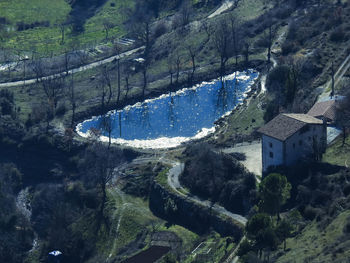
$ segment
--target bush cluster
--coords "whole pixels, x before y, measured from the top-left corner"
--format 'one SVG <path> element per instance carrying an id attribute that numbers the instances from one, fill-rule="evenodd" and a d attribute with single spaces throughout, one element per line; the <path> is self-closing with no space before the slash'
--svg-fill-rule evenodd
<path id="1" fill-rule="evenodd" d="M 245 169 L 238 161 L 231 156 L 221 153 L 217 153 L 211 150 L 209 146 L 204 144 L 198 144 L 200 145 L 189 146 L 186 150 L 186 154 L 189 158 L 185 164 L 185 169 L 183 174 L 180 178 L 181 182 L 186 186 L 194 193 L 200 196 L 211 199 L 214 202 L 218 202 L 228 209 L 238 213 L 246 213 L 250 210 L 251 203 L 255 197 L 255 176 L 247 171 Z"/>

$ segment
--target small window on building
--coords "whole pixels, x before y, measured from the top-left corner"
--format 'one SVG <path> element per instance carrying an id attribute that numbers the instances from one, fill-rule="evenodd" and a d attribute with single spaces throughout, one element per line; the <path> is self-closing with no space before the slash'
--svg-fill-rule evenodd
<path id="1" fill-rule="evenodd" d="M 311 136 L 310 137 L 309 135 L 308 140 L 311 141 Z"/>
<path id="2" fill-rule="evenodd" d="M 273 146 L 273 145 L 270 141 L 269 143 L 269 147 L 272 148 Z"/>
<path id="3" fill-rule="evenodd" d="M 315 125 L 314 127 L 313 125 L 313 131 L 317 130 L 316 129 Z"/>
<path id="4" fill-rule="evenodd" d="M 273 152 L 269 152 L 270 159 L 271 157 L 272 159 L 274 155 Z"/>
<path id="5" fill-rule="evenodd" d="M 299 140 L 299 145 L 300 147 L 303 143 L 302 140 Z"/>
<path id="6" fill-rule="evenodd" d="M 295 149 L 295 143 L 293 143 L 293 149 Z"/>

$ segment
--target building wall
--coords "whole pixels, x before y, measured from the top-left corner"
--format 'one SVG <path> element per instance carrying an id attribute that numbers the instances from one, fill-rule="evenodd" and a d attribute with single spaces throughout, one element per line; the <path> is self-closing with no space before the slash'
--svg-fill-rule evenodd
<path id="1" fill-rule="evenodd" d="M 314 153 L 315 147 L 317 147 L 323 152 L 325 146 L 324 141 L 326 138 L 326 128 L 322 125 L 309 125 L 305 126 L 305 129 L 301 129 L 301 130 L 290 137 L 285 141 L 286 153 L 285 165 L 290 165 L 303 158 L 309 157 L 310 155 Z"/>
<path id="2" fill-rule="evenodd" d="M 262 137 L 262 168 L 263 172 L 265 172 L 269 166 L 275 166 L 280 165 L 284 163 L 283 156 L 283 145 L 284 143 L 278 140 L 268 136 L 264 135 Z M 269 154 L 272 153 L 272 156 Z"/>
<path id="3" fill-rule="evenodd" d="M 307 128 L 302 129 L 290 137 L 284 142 L 278 140 L 268 136 L 264 135 L 262 137 L 262 169 L 265 173 L 269 166 L 286 165 L 290 165 L 301 159 L 311 155 L 315 148 L 315 142 L 322 152 L 325 150 L 326 144 L 326 127 L 322 125 L 312 125 L 308 124 L 310 125 L 304 126 Z"/>

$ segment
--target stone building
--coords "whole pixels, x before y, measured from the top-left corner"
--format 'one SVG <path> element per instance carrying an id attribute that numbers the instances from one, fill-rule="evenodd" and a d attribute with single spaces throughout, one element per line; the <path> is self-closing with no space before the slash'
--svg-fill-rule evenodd
<path id="1" fill-rule="evenodd" d="M 307 114 L 316 118 L 321 119 L 327 121 L 327 123 L 332 124 L 335 122 L 336 114 L 336 100 L 327 100 L 329 101 L 324 101 L 315 103 L 312 108 L 311 108 Z"/>
<path id="2" fill-rule="evenodd" d="M 267 171 L 269 167 L 272 167 L 282 165 L 291 165 L 301 159 L 309 158 L 313 156 L 320 156 L 324 151 L 326 147 L 327 131 L 326 126 L 322 120 L 316 118 L 306 114 L 280 114 L 258 130 L 262 135 L 262 169 L 263 173 Z"/>

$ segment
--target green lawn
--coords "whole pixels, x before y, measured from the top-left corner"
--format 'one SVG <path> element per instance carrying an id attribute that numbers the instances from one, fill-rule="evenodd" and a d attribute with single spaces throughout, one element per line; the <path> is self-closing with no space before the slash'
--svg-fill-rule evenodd
<path id="1" fill-rule="evenodd" d="M 350 136 L 347 137 L 345 145 L 342 145 L 342 134 L 332 145 L 327 148 L 326 152 L 323 156 L 323 162 L 327 162 L 331 164 L 343 166 L 347 165 L 348 167 L 350 164 Z"/>
<path id="2" fill-rule="evenodd" d="M 341 238 L 347 235 L 342 231 L 350 215 L 350 210 L 346 210 L 338 215 L 325 229 L 320 229 L 315 221 L 306 226 L 302 233 L 295 237 L 296 238 L 287 239 L 287 247 L 289 251 L 279 258 L 276 262 L 282 263 L 293 262 L 345 262 L 350 256 L 350 249 L 349 251 L 350 240 Z M 333 245 L 334 249 L 330 249 Z M 336 251 L 332 253 L 328 251 Z"/>
<path id="3" fill-rule="evenodd" d="M 110 21 L 113 25 L 109 33 L 109 37 L 121 37 L 125 32 L 123 26 L 123 22 L 128 18 L 124 8 L 133 8 L 134 0 L 110 0 L 105 3 L 104 6 L 97 10 L 95 15 L 87 20 L 84 26 L 85 30 L 84 33 L 77 35 L 72 34 L 71 28 L 67 27 L 65 31 L 65 42 L 61 44 L 61 34 L 59 24 L 66 21 L 71 10 L 71 6 L 64 0 L 5 0 L 0 2 L 0 17 L 6 18 L 9 23 L 6 27 L 9 31 L 6 41 L 3 44 L 5 48 L 20 50 L 24 52 L 28 52 L 36 51 L 42 56 L 61 53 L 73 46 L 82 47 L 89 47 L 101 43 L 105 41 L 105 34 L 103 24 L 106 20 Z M 50 21 L 50 27 L 36 27 L 32 29 L 21 31 L 16 31 L 16 27 L 17 23 L 22 22 L 29 24 L 36 22 Z"/>

